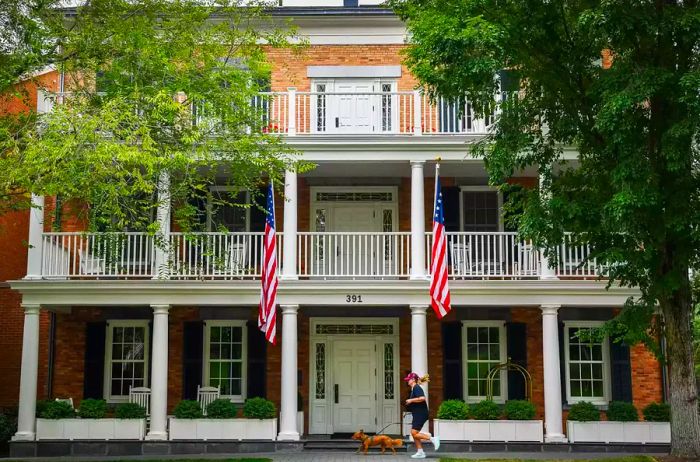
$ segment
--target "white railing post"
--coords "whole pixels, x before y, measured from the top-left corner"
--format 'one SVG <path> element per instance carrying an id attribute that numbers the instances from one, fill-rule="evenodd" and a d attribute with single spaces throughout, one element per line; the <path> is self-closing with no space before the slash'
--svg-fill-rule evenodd
<path id="1" fill-rule="evenodd" d="M 169 279 L 169 274 L 168 264 L 170 241 L 170 209 L 171 205 L 170 188 L 170 180 L 168 172 L 165 172 L 161 174 L 158 184 L 158 200 L 157 213 L 158 229 L 154 244 L 154 262 L 152 279 Z"/>
<path id="2" fill-rule="evenodd" d="M 287 125 L 288 128 L 287 132 L 289 136 L 296 136 L 297 129 L 296 124 L 296 93 L 297 91 L 295 87 L 288 87 L 288 101 L 287 108 L 288 106 Z"/>
<path id="3" fill-rule="evenodd" d="M 282 280 L 294 280 L 298 279 L 296 258 L 297 254 L 296 248 L 297 244 L 297 173 L 293 170 L 287 170 L 285 174 L 284 199 L 283 244 L 282 253 L 283 257 L 282 272 Z"/>
<path id="4" fill-rule="evenodd" d="M 42 240 L 44 219 L 44 196 L 32 194 L 31 199 L 31 203 L 28 238 L 27 271 L 25 279 L 41 279 L 42 275 L 42 264 L 43 244 Z"/>
<path id="5" fill-rule="evenodd" d="M 421 92 L 418 90 L 413 90 L 413 107 L 414 117 L 413 126 L 414 124 L 413 131 L 414 135 L 419 136 L 423 134 L 422 127 L 422 115 Z"/>

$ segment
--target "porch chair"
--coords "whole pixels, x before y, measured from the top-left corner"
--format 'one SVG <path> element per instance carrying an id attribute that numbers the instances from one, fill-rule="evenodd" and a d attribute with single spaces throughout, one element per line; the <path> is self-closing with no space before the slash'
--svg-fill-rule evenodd
<path id="1" fill-rule="evenodd" d="M 517 246 L 517 260 L 515 263 L 516 267 L 514 272 L 517 277 L 533 277 L 538 275 L 538 269 L 539 263 L 537 257 L 537 253 L 532 243 L 519 243 Z"/>
<path id="2" fill-rule="evenodd" d="M 130 387 L 129 392 L 129 402 L 137 404 L 142 407 L 145 408 L 147 417 L 150 416 L 150 403 L 151 389 L 147 387 Z"/>
<path id="3" fill-rule="evenodd" d="M 223 254 L 220 258 L 220 267 L 214 270 L 215 274 L 227 276 L 237 276 L 245 274 L 246 269 L 245 266 L 246 245 L 243 243 L 232 243 L 224 245 Z"/>
<path id="4" fill-rule="evenodd" d="M 101 275 L 105 274 L 105 259 L 103 258 L 96 257 L 81 248 L 78 249 L 79 265 L 79 275 Z"/>
<path id="5" fill-rule="evenodd" d="M 72 407 L 70 408 L 75 409 L 72 397 L 68 397 L 70 398 L 56 398 L 55 401 L 58 402 L 63 402 L 67 403 Z"/>
<path id="6" fill-rule="evenodd" d="M 197 400 L 200 404 L 204 416 L 208 415 L 207 414 L 207 406 L 214 401 L 220 397 L 220 390 L 218 387 L 204 386 L 198 386 L 197 391 Z"/>
<path id="7" fill-rule="evenodd" d="M 453 275 L 458 277 L 462 277 L 472 275 L 474 269 L 471 263 L 471 253 L 469 244 L 450 242 L 451 263 Z"/>

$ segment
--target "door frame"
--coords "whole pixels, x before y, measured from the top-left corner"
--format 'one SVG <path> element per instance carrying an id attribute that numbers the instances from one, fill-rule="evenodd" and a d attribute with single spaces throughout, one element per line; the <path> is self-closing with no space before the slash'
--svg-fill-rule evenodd
<path id="1" fill-rule="evenodd" d="M 333 393 L 333 340 L 349 340 L 362 339 L 374 341 L 377 346 L 391 345 L 393 356 L 393 399 L 386 398 L 384 376 L 384 348 L 377 347 L 375 359 L 376 369 L 376 429 L 378 430 L 389 424 L 400 421 L 399 344 L 399 319 L 394 317 L 361 318 L 313 317 L 309 319 L 309 369 L 308 392 L 309 434 L 334 434 Z M 317 325 L 364 325 L 391 326 L 391 333 L 369 334 L 349 334 L 317 333 Z M 400 434 L 401 428 L 398 424 L 392 432 L 390 427 L 384 432 Z M 316 398 L 317 384 L 319 382 L 319 393 L 323 393 L 323 398 Z M 322 345 L 322 353 L 319 359 L 317 352 L 317 345 Z M 320 365 L 322 369 L 316 369 Z"/>

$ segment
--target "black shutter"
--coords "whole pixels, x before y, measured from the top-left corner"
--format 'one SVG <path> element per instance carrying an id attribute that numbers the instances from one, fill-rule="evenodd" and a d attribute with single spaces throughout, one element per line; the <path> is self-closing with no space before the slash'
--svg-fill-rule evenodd
<path id="1" fill-rule="evenodd" d="M 264 335 L 257 327 L 257 321 L 248 321 L 247 326 L 248 347 L 247 370 L 247 397 L 266 397 L 266 357 L 267 343 Z"/>
<path id="2" fill-rule="evenodd" d="M 613 401 L 619 401 L 632 402 L 632 392 L 631 373 L 630 352 L 629 348 L 626 344 L 613 342 L 611 338 L 610 343 L 611 371 L 611 388 Z"/>
<path id="3" fill-rule="evenodd" d="M 443 387 L 444 399 L 464 399 L 462 377 L 462 341 L 461 337 L 462 329 L 461 322 L 456 322 L 443 322 L 442 327 L 443 353 L 443 376 L 444 374 Z"/>
<path id="4" fill-rule="evenodd" d="M 521 366 L 527 369 L 527 327 L 525 323 L 516 323 L 512 322 L 506 324 L 507 348 L 507 354 L 513 363 Z M 519 371 L 515 370 L 511 370 L 507 372 L 508 395 L 509 400 L 526 398 L 526 385 L 524 375 Z"/>
<path id="5" fill-rule="evenodd" d="M 90 322 L 86 324 L 85 339 L 84 381 L 83 399 L 91 398 L 96 399 L 102 399 L 104 396 L 104 370 L 105 352 L 106 332 L 107 324 L 103 320 L 102 322 Z"/>
<path id="6" fill-rule="evenodd" d="M 197 387 L 202 385 L 204 323 L 201 321 L 183 322 L 183 380 L 182 384 L 183 388 L 183 399 L 197 399 Z"/>
<path id="7" fill-rule="evenodd" d="M 266 215 L 264 210 L 266 197 L 266 191 L 262 189 L 255 195 L 251 193 L 250 222 L 250 232 L 264 232 Z"/>
<path id="8" fill-rule="evenodd" d="M 442 187 L 443 199 L 443 208 L 445 223 L 445 227 L 446 231 L 460 231 L 460 226 L 459 218 L 460 216 L 460 197 L 459 199 L 460 190 L 458 186 Z"/>
<path id="9" fill-rule="evenodd" d="M 564 406 L 567 402 L 566 383 L 566 372 L 565 349 L 565 340 L 564 336 L 567 332 L 562 322 L 559 322 L 559 354 L 560 366 L 561 388 L 562 403 Z"/>

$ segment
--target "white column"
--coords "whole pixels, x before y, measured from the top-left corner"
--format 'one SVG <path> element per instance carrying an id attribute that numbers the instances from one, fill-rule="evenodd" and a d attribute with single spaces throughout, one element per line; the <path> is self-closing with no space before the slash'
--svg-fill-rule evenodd
<path id="1" fill-rule="evenodd" d="M 23 305 L 24 313 L 24 325 L 21 370 L 19 397 L 18 424 L 16 434 L 12 437 L 13 441 L 32 441 L 35 437 L 35 414 L 37 390 L 37 377 L 38 377 L 40 309 L 40 305 Z"/>
<path id="2" fill-rule="evenodd" d="M 290 136 L 295 136 L 297 132 L 296 119 L 296 87 L 288 87 L 288 126 L 287 134 Z"/>
<path id="3" fill-rule="evenodd" d="M 424 190 L 424 176 L 423 172 L 425 163 L 422 161 L 411 161 L 411 274 L 410 279 L 426 279 L 425 246 L 425 213 Z"/>
<path id="4" fill-rule="evenodd" d="M 421 376 L 428 374 L 428 359 L 427 336 L 427 313 L 428 305 L 410 305 L 411 315 L 411 370 Z M 427 384 L 422 386 L 427 394 Z"/>
<path id="5" fill-rule="evenodd" d="M 297 319 L 298 305 L 281 305 L 282 314 L 281 373 L 281 394 L 280 427 L 277 440 L 300 440 L 299 431 L 296 427 L 297 401 L 298 386 L 297 381 Z"/>
<path id="6" fill-rule="evenodd" d="M 422 100 L 422 96 L 420 90 L 413 90 L 413 104 L 414 118 L 413 125 L 414 123 L 413 131 L 414 136 L 422 136 L 422 106 L 421 104 Z"/>
<path id="7" fill-rule="evenodd" d="M 545 442 L 565 442 L 567 437 L 563 434 L 562 417 L 561 381 L 560 372 L 559 343 L 558 312 L 560 305 L 542 305 L 543 345 L 544 380 L 545 422 Z"/>
<path id="8" fill-rule="evenodd" d="M 151 399 L 150 404 L 151 412 L 150 430 L 145 438 L 149 440 L 167 440 L 167 413 L 168 353 L 168 323 L 169 305 L 152 305 L 153 313 L 153 333 L 151 359 Z"/>
<path id="9" fill-rule="evenodd" d="M 159 228 L 156 235 L 155 250 L 155 262 L 154 273 L 151 279 L 169 279 L 169 273 L 168 263 L 170 236 L 170 214 L 171 206 L 170 183 L 169 173 L 165 172 L 160 175 L 158 186 L 158 204 L 156 213 Z"/>
<path id="10" fill-rule="evenodd" d="M 291 170 L 287 170 L 285 174 L 285 186 L 284 191 L 285 199 L 284 203 L 283 242 L 283 259 L 281 280 L 297 280 L 297 212 L 298 203 L 297 198 L 297 175 L 295 171 Z"/>
<path id="11" fill-rule="evenodd" d="M 28 238 L 28 248 L 27 271 L 25 279 L 40 279 L 42 271 L 42 249 L 43 251 L 42 239 L 44 219 L 44 196 L 40 196 L 32 194 L 31 199 L 31 203 Z"/>
<path id="12" fill-rule="evenodd" d="M 556 272 L 554 268 L 550 267 L 549 260 L 545 255 L 544 249 L 540 249 L 540 279 L 545 280 L 557 280 Z M 539 177 L 539 183 L 541 198 L 542 201 L 549 196 L 548 189 L 545 176 L 541 171 Z"/>

